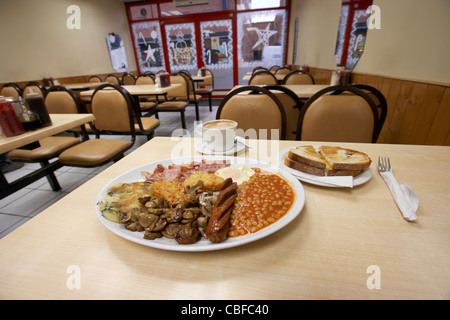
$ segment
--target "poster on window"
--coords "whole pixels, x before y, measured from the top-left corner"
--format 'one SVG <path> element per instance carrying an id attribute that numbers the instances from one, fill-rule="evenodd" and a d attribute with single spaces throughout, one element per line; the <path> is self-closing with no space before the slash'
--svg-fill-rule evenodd
<path id="1" fill-rule="evenodd" d="M 231 20 L 217 20 L 209 21 L 201 22 L 202 45 L 203 59 L 206 69 L 223 69 L 232 67 L 233 56 L 232 33 L 232 25 Z"/>
<path id="2" fill-rule="evenodd" d="M 126 55 L 123 42 L 118 34 L 113 33 L 109 33 L 106 38 L 107 45 L 110 57 L 112 68 L 117 72 L 122 72 L 126 71 L 127 67 L 127 62 Z"/>
<path id="3" fill-rule="evenodd" d="M 159 23 L 156 21 L 147 21 L 143 22 L 133 23 L 132 28 L 135 46 L 135 50 L 138 61 L 138 67 L 141 74 L 148 71 L 156 73 L 161 70 L 165 70 L 164 54 L 163 53 L 161 35 Z"/>
<path id="4" fill-rule="evenodd" d="M 197 69 L 197 59 L 195 39 L 195 30 L 194 23 L 186 23 L 182 24 L 165 25 L 166 38 L 171 72 L 183 70 Z"/>

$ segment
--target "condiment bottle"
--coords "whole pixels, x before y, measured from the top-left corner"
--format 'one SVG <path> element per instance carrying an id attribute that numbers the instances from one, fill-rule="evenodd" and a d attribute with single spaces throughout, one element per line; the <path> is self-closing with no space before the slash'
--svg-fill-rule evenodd
<path id="1" fill-rule="evenodd" d="M 12 103 L 14 107 L 14 105 L 18 106 L 19 110 L 18 117 L 25 131 L 30 131 L 42 128 L 42 125 L 39 117 L 38 114 L 30 110 L 27 104 L 24 99 L 20 96 L 19 101 L 15 100 Z"/>
<path id="2" fill-rule="evenodd" d="M 0 99 L 0 125 L 5 136 L 8 137 L 16 136 L 24 133 L 24 130 L 16 114 L 12 105 L 8 100 L 4 99 Z"/>
<path id="3" fill-rule="evenodd" d="M 38 115 L 42 125 L 44 127 L 52 125 L 52 122 L 47 109 L 45 105 L 44 99 L 36 93 L 30 93 L 26 96 L 25 100 L 28 105 L 30 110 L 34 112 Z"/>

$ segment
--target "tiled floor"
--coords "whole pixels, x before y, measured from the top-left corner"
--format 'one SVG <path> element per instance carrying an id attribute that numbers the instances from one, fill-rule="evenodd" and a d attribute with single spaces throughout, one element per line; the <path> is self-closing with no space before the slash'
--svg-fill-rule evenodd
<path id="1" fill-rule="evenodd" d="M 112 164 L 112 163 L 96 168 L 80 168 L 64 166 L 55 172 L 62 189 L 59 191 L 52 191 L 45 177 L 7 197 L 0 200 L 0 238 L 1 238 L 28 221 L 53 204 Z M 159 117 L 161 124 L 155 131 L 155 136 L 171 136 L 174 132 L 177 136 L 183 134 L 181 127 L 181 122 L 179 113 L 161 113 Z M 200 111 L 200 119 L 204 122 L 215 118 L 220 99 L 214 99 L 213 102 L 214 107 L 211 113 L 206 103 L 201 102 Z M 7 180 L 12 181 L 40 167 L 40 164 L 25 164 L 22 168 L 5 174 Z M 188 132 L 184 132 L 184 135 L 194 135 L 195 115 L 195 107 L 189 106 L 186 110 L 186 123 Z M 138 136 L 137 141 L 129 153 L 148 141 L 145 136 Z M 114 136 L 101 136 L 113 139 L 128 139 L 127 136 Z"/>

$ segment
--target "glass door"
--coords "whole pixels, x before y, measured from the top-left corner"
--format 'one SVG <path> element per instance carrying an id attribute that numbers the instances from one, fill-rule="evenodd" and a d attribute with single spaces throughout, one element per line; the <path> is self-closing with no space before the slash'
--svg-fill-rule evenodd
<path id="1" fill-rule="evenodd" d="M 219 90 L 222 89 L 231 89 L 233 86 L 233 43 L 232 20 L 230 19 L 221 20 L 201 21 L 200 24 L 201 37 L 202 53 L 202 58 L 205 68 L 210 70 L 214 75 L 214 88 Z"/>
<path id="2" fill-rule="evenodd" d="M 267 10 L 243 12 L 238 13 L 237 18 L 237 41 L 239 76 L 239 84 L 246 84 L 249 82 L 241 79 L 248 73 L 252 71 L 255 67 L 260 66 L 270 69 L 273 65 L 284 66 L 285 58 L 285 50 L 287 23 L 287 10 L 283 9 L 279 10 Z"/>
<path id="3" fill-rule="evenodd" d="M 186 23 L 170 24 L 165 24 L 166 41 L 170 70 L 171 74 L 179 71 L 185 70 L 194 75 L 196 74 L 198 69 L 197 52 L 195 30 L 195 26 L 193 22 Z"/>
<path id="4" fill-rule="evenodd" d="M 156 74 L 158 71 L 166 69 L 165 65 L 162 42 L 160 27 L 158 21 L 145 21 L 141 22 L 136 22 L 131 25 L 135 47 L 135 51 L 139 73 L 141 74 L 148 71 L 152 72 Z"/>

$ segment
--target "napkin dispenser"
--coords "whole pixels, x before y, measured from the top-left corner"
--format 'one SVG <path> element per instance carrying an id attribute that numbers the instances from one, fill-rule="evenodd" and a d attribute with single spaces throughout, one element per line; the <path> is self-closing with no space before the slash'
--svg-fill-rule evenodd
<path id="1" fill-rule="evenodd" d="M 158 74 L 156 78 L 156 85 L 159 87 L 165 87 L 170 86 L 170 77 L 169 73 L 165 72 L 167 73 L 162 74 Z"/>

